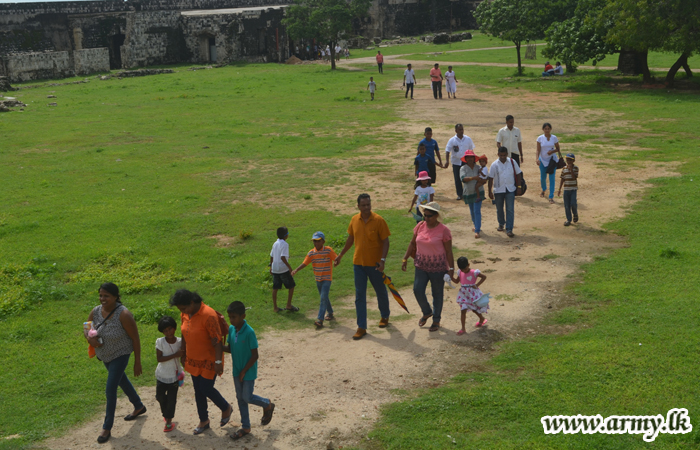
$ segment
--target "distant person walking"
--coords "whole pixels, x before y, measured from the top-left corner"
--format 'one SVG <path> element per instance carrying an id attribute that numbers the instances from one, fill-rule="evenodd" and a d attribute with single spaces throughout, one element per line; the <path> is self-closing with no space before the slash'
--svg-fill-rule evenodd
<path id="1" fill-rule="evenodd" d="M 411 64 L 407 64 L 407 68 L 404 72 L 403 84 L 406 88 L 405 98 L 408 98 L 409 89 L 411 94 L 411 99 L 413 99 L 414 85 L 416 83 L 415 74 Z"/>
<path id="2" fill-rule="evenodd" d="M 486 182 L 481 176 L 482 167 L 476 163 L 476 156 L 473 151 L 467 150 L 462 158 L 463 164 L 460 170 L 460 175 L 463 185 L 463 201 L 468 205 L 472 222 L 474 226 L 475 238 L 480 238 L 481 226 L 481 210 L 482 202 L 485 198 L 485 193 L 483 186 Z"/>
<path id="3" fill-rule="evenodd" d="M 514 200 L 517 193 L 521 192 L 522 182 L 522 172 L 519 166 L 510 158 L 508 158 L 508 150 L 505 146 L 498 149 L 498 159 L 492 163 L 489 173 L 488 188 L 490 199 L 494 200 L 494 192 L 497 211 L 498 226 L 497 231 L 506 231 L 508 237 L 514 237 L 513 231 L 514 223 Z M 505 215 L 504 212 L 504 203 L 505 205 Z"/>
<path id="4" fill-rule="evenodd" d="M 334 51 L 335 49 L 335 55 L 336 61 L 340 61 L 342 51 L 342 47 L 340 45 L 336 45 Z"/>
<path id="5" fill-rule="evenodd" d="M 573 213 L 573 222 L 577 223 L 579 219 L 577 209 L 577 183 L 579 172 L 579 168 L 574 164 L 575 160 L 575 155 L 569 152 L 566 156 L 566 160 L 567 166 L 562 169 L 560 186 L 559 187 L 558 195 L 561 196 L 563 186 L 564 190 L 564 203 L 566 219 L 564 226 L 570 226 L 572 221 L 572 211 Z"/>
<path id="6" fill-rule="evenodd" d="M 506 121 L 506 126 L 500 129 L 497 134 L 496 140 L 497 148 L 505 147 L 510 150 L 510 157 L 516 161 L 521 166 L 523 162 L 522 137 L 520 129 L 514 126 L 514 117 L 511 115 L 507 115 L 505 119 Z"/>
<path id="7" fill-rule="evenodd" d="M 554 204 L 553 195 L 554 197 L 556 169 L 557 163 L 561 155 L 558 138 L 551 134 L 552 126 L 548 123 L 544 123 L 542 129 L 544 133 L 537 138 L 537 163 L 540 170 L 542 191 L 540 197 L 544 198 L 547 187 L 547 175 L 549 178 L 549 184 L 550 188 L 549 199 L 549 203 Z"/>
<path id="8" fill-rule="evenodd" d="M 443 76 L 439 68 L 439 64 L 435 63 L 433 68 L 430 71 L 430 76 L 432 85 L 433 93 L 435 99 L 442 99 L 442 84 Z"/>
<path id="9" fill-rule="evenodd" d="M 446 162 L 444 168 L 448 168 L 451 162 L 453 169 L 453 174 L 458 202 L 463 199 L 463 187 L 462 180 L 460 176 L 460 170 L 463 163 L 462 158 L 467 150 L 474 150 L 474 144 L 471 138 L 464 135 L 464 129 L 462 124 L 455 124 L 455 130 L 456 134 L 448 142 L 445 149 L 446 154 Z M 449 153 L 449 160 L 447 157 Z"/>
<path id="10" fill-rule="evenodd" d="M 376 56 L 376 60 L 378 67 L 378 72 L 381 74 L 383 74 L 383 66 L 384 58 L 380 51 L 378 51 Z"/>
<path id="11" fill-rule="evenodd" d="M 370 81 L 369 82 L 366 90 L 369 90 L 371 95 L 371 99 L 373 102 L 375 93 L 376 88 L 376 84 L 373 79 L 373 77 L 370 77 Z"/>
<path id="12" fill-rule="evenodd" d="M 448 71 L 444 74 L 446 90 L 449 98 L 451 97 L 456 99 L 456 85 L 457 81 L 456 76 L 452 68 L 452 66 L 448 66 Z"/>
<path id="13" fill-rule="evenodd" d="M 356 295 L 355 304 L 358 329 L 352 339 L 358 340 L 366 335 L 367 323 L 367 304 L 366 295 L 368 278 L 374 288 L 381 317 L 378 327 L 383 328 L 388 327 L 390 312 L 388 293 L 382 277 L 389 248 L 389 240 L 390 232 L 385 220 L 371 210 L 371 199 L 369 194 L 364 193 L 359 195 L 357 200 L 360 213 L 353 216 L 347 230 L 348 236 L 345 246 L 335 260 L 335 266 L 339 265 L 344 254 L 354 245 L 353 267 Z"/>
<path id="14" fill-rule="evenodd" d="M 438 166 L 442 168 L 447 166 L 443 166 L 441 159 L 440 153 L 439 146 L 436 140 L 432 139 L 433 132 L 431 127 L 426 127 L 424 131 L 424 139 L 421 140 L 419 144 L 419 150 L 421 145 L 425 145 L 426 150 L 426 154 L 430 157 L 433 163 L 432 166 L 432 173 L 430 170 L 429 172 L 431 179 L 431 183 L 436 183 L 436 167 Z"/>

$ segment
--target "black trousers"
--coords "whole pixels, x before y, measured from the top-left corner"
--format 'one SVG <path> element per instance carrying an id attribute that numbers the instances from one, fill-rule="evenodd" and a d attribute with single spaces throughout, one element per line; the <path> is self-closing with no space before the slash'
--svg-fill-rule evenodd
<path id="1" fill-rule="evenodd" d="M 519 154 L 511 153 L 510 157 L 520 166 L 520 158 Z"/>
<path id="2" fill-rule="evenodd" d="M 383 63 L 378 63 L 378 69 L 379 73 L 383 73 Z"/>
<path id="3" fill-rule="evenodd" d="M 434 97 L 435 99 L 442 98 L 442 81 L 432 81 L 432 86 Z"/>
<path id="4" fill-rule="evenodd" d="M 406 83 L 406 92 L 405 97 L 408 97 L 409 88 L 410 89 L 411 97 L 412 99 L 413 97 L 414 83 Z"/>
<path id="5" fill-rule="evenodd" d="M 172 419 L 174 416 L 177 400 L 177 395 L 179 387 L 178 382 L 167 384 L 157 380 L 156 393 L 156 398 L 160 405 L 162 414 L 165 419 Z"/>

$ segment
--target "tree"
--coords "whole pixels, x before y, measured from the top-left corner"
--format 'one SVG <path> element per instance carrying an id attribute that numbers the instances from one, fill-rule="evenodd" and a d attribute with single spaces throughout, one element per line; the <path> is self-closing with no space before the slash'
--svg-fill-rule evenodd
<path id="1" fill-rule="evenodd" d="M 295 4 L 291 5 L 286 12 L 286 18 L 281 21 L 286 26 L 288 34 L 294 39 L 309 38 L 314 38 L 320 43 L 330 43 L 331 55 L 331 68 L 335 71 L 335 49 L 339 36 L 351 30 L 353 19 L 366 16 L 370 6 L 371 0 L 296 0 Z"/>

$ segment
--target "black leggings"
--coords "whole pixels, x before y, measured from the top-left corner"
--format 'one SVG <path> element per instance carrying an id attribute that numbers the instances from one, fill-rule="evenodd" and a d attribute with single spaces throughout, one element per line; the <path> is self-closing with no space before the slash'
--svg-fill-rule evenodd
<path id="1" fill-rule="evenodd" d="M 178 382 L 167 384 L 157 380 L 156 393 L 156 398 L 160 405 L 162 414 L 165 419 L 172 419 L 174 416 L 177 400 L 177 395 L 179 387 Z"/>

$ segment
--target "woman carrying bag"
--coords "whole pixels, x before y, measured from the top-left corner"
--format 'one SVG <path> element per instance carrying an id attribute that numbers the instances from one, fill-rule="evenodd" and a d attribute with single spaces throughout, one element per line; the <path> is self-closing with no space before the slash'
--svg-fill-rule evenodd
<path id="1" fill-rule="evenodd" d="M 540 197 L 544 198 L 547 187 L 547 176 L 549 176 L 549 202 L 554 205 L 555 176 L 559 161 L 562 160 L 558 138 L 551 134 L 552 126 L 548 123 L 544 123 L 542 129 L 544 133 L 537 138 L 537 156 L 536 160 L 540 170 L 542 191 Z"/>

